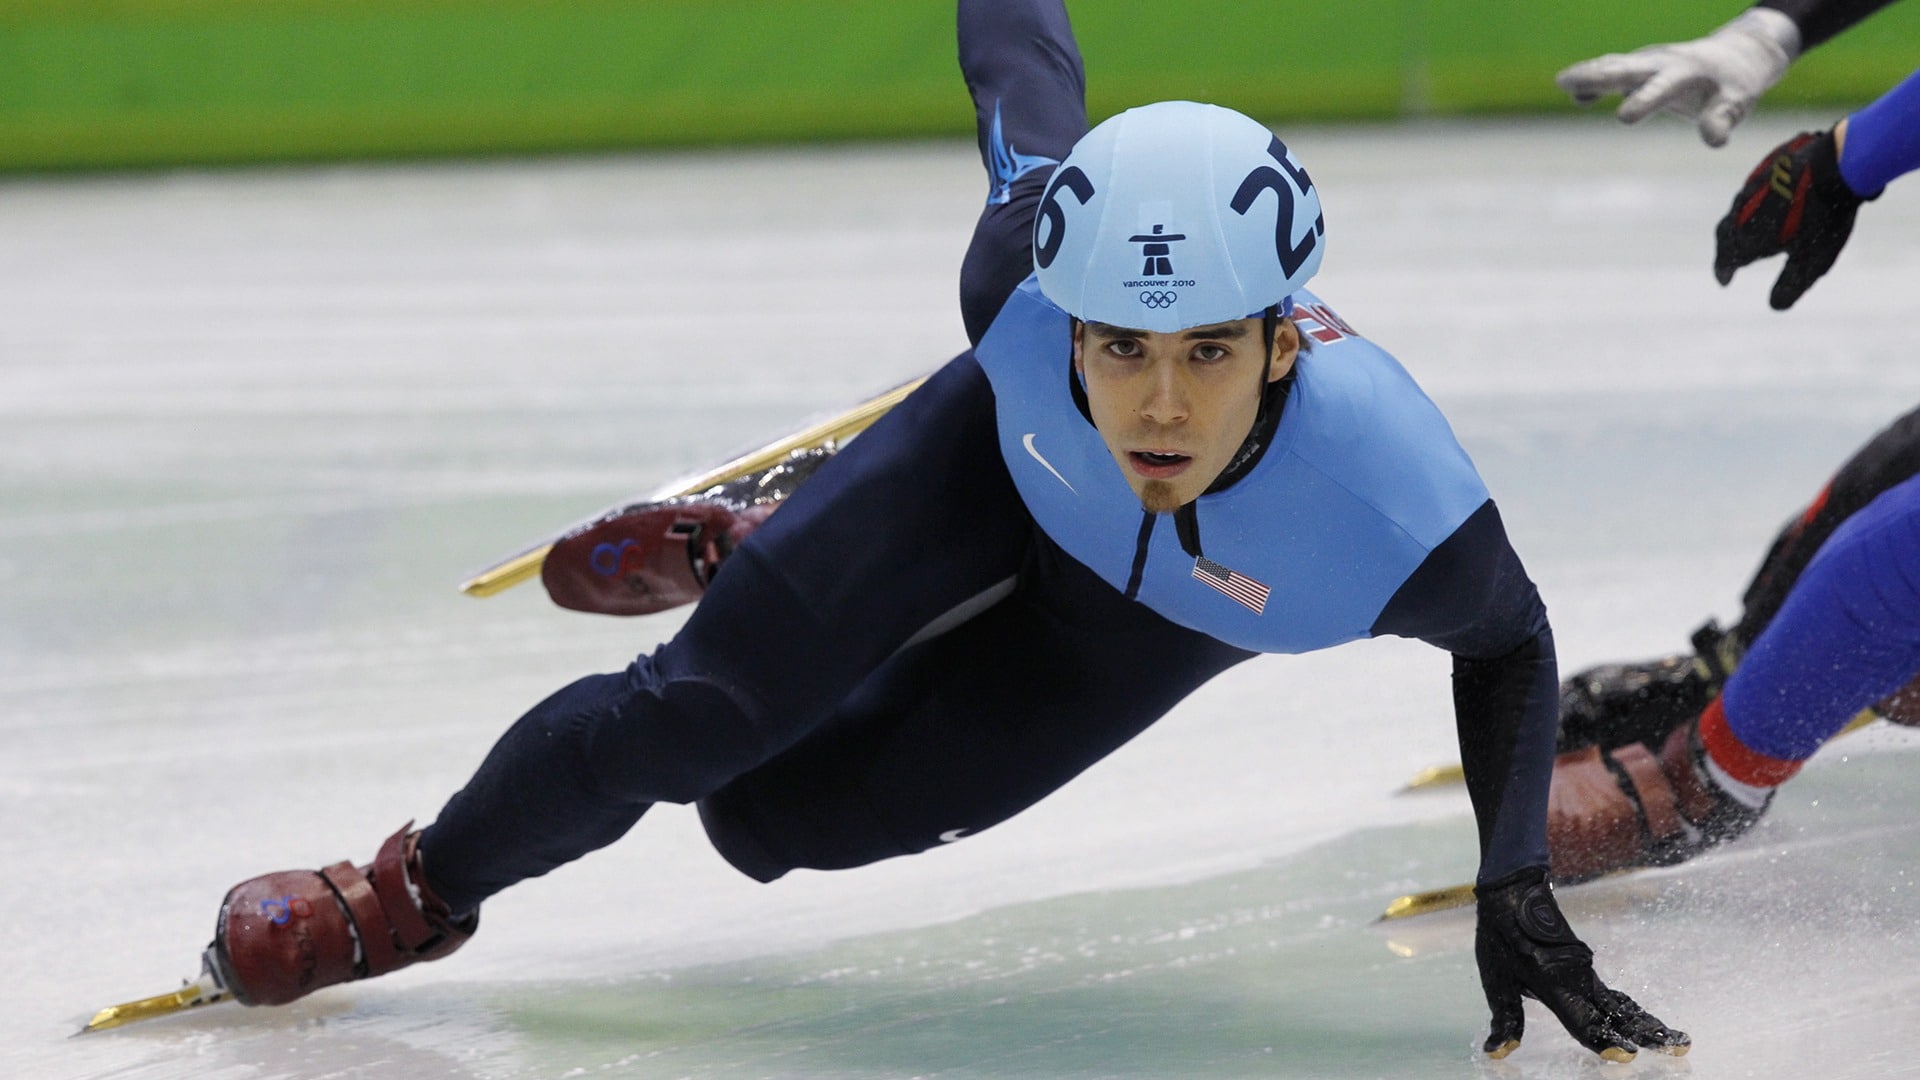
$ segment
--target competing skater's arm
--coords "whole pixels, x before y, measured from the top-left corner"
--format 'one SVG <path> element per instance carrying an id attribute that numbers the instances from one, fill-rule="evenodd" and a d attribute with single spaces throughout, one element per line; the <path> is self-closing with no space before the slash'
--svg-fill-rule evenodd
<path id="1" fill-rule="evenodd" d="M 975 107 L 979 146 L 990 189 L 961 271 L 962 314 L 970 340 L 976 345 L 1009 295 L 1032 272 L 1031 241 L 1035 209 L 1053 170 L 1087 129 L 1082 63 L 1062 0 L 961 0 L 958 6 L 959 61 Z"/>
<path id="2" fill-rule="evenodd" d="M 1893 0 L 1764 0 L 1707 36 L 1690 41 L 1646 46 L 1626 54 L 1609 54 L 1573 65 L 1556 75 L 1557 84 L 1583 106 L 1613 93 L 1624 96 L 1617 114 L 1622 121 L 1633 124 L 1661 110 L 1696 119 L 1702 139 L 1713 147 L 1725 144 L 1733 127 L 1748 115 L 1757 99 L 1780 80 L 1800 53 L 1826 41 L 1881 8 Z"/>
<path id="3" fill-rule="evenodd" d="M 1896 0 L 1762 0 L 1753 7 L 1781 12 L 1793 21 L 1801 36 L 1801 52 L 1820 45 L 1855 25 L 1870 15 L 1891 4 Z"/>
<path id="4" fill-rule="evenodd" d="M 1774 310 L 1786 310 L 1833 266 L 1849 238 L 1862 203 L 1876 198 L 1891 180 L 1920 166 L 1920 73 L 1915 73 L 1881 98 L 1828 131 L 1801 133 L 1772 149 L 1753 169 L 1716 227 L 1715 276 L 1726 285 L 1741 267 L 1779 253 L 1787 256 L 1768 299 Z"/>
<path id="5" fill-rule="evenodd" d="M 1881 97 L 1837 125 L 1839 171 L 1848 188 L 1866 200 L 1875 198 L 1891 180 L 1920 168 L 1920 71 L 1914 73 Z"/>

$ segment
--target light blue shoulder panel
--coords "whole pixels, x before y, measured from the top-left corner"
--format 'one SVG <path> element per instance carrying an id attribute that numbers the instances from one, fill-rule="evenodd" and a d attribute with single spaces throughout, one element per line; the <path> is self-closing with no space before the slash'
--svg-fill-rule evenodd
<path id="1" fill-rule="evenodd" d="M 1202 497 L 1196 510 L 1205 566 L 1181 549 L 1171 519 L 1162 518 L 1155 527 L 1137 599 L 1178 623 L 1255 651 L 1304 652 L 1365 636 L 1385 605 L 1426 556 L 1488 498 L 1486 488 L 1437 409 L 1393 358 L 1346 327 L 1318 298 L 1304 291 L 1296 296 L 1299 325 L 1316 338 L 1314 349 L 1303 356 L 1273 444 L 1253 472 L 1225 492 Z M 1117 588 L 1126 588 L 1143 513 L 1098 433 L 1079 412 L 1070 397 L 1070 321 L 1040 295 L 1031 279 L 1012 296 L 976 352 L 995 389 L 1002 451 L 1022 496 L 1038 522 L 1057 544 Z"/>

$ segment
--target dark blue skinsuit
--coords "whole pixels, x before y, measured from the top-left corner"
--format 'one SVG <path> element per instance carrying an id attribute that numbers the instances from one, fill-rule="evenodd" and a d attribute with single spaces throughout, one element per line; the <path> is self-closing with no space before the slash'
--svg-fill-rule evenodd
<path id="1" fill-rule="evenodd" d="M 1083 567 L 1037 529 L 1002 459 L 993 393 L 971 351 L 957 358 L 823 468 L 731 556 L 680 634 L 623 672 L 583 678 L 539 704 L 511 728 L 419 842 L 429 885 L 457 911 L 620 838 L 653 802 L 697 803 L 716 848 L 747 875 L 769 881 L 796 867 L 843 868 L 919 851 L 986 828 L 1026 808 L 1140 732 L 1213 675 L 1254 654 L 1171 622 Z M 1557 681 L 1546 615 L 1487 500 L 1408 574 L 1367 632 L 1421 637 L 1455 653 L 1456 720 L 1482 839 L 1481 881 L 1545 863 L 1544 807 L 1555 732 Z M 962 305 L 969 334 L 977 343 L 1030 268 L 1033 213 L 1048 175 L 1086 128 L 1081 63 L 1059 0 L 988 3 L 960 4 L 960 52 L 994 189 L 962 268 Z"/>

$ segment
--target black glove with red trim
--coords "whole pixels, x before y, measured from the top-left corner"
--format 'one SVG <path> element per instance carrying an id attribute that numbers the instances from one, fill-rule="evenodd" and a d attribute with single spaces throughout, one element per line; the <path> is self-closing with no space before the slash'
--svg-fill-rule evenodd
<path id="1" fill-rule="evenodd" d="M 1670 1028 L 1640 1008 L 1629 996 L 1606 986 L 1593 971 L 1591 949 L 1575 935 L 1559 909 L 1543 868 L 1528 868 L 1476 889 L 1478 915 L 1476 958 L 1492 1016 L 1491 1031 L 1482 1049 L 1493 1058 L 1502 1058 L 1518 1047 L 1524 1032 L 1523 995 L 1542 1001 L 1580 1044 L 1612 1062 L 1631 1061 L 1641 1046 L 1678 1056 L 1690 1049 L 1690 1036 Z"/>
<path id="2" fill-rule="evenodd" d="M 1772 150 L 1752 172 L 1716 228 L 1715 276 L 1722 285 L 1729 283 L 1736 270 L 1759 259 L 1785 252 L 1786 263 L 1771 292 L 1770 307 L 1785 311 L 1833 265 L 1850 234 L 1862 198 L 1849 188 L 1839 170 L 1837 144 L 1831 131 L 1815 133 L 1803 132 Z"/>

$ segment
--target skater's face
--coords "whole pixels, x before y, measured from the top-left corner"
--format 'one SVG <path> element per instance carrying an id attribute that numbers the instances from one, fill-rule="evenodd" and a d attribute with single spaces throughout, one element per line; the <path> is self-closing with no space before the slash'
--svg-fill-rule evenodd
<path id="1" fill-rule="evenodd" d="M 1264 348 L 1261 319 L 1250 318 L 1169 333 L 1126 329 L 1099 323 L 1076 323 L 1073 338 L 1074 368 L 1082 375 L 1092 418 L 1132 490 L 1149 512 L 1167 513 L 1199 497 L 1226 468 L 1252 428 L 1266 383 L 1283 378 L 1293 367 L 1301 341 L 1291 320 L 1281 320 L 1270 356 Z"/>

